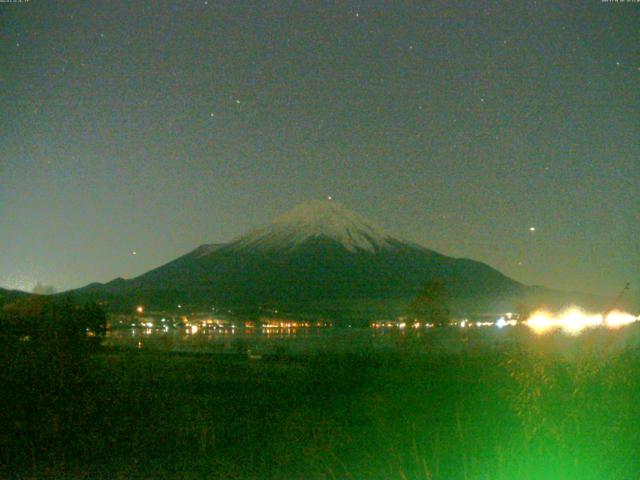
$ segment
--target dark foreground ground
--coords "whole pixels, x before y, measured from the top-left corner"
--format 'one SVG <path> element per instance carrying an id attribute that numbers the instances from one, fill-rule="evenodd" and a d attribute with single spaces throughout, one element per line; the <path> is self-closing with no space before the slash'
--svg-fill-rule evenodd
<path id="1" fill-rule="evenodd" d="M 532 347 L 510 346 L 448 354 L 369 352 L 249 359 L 245 357 L 124 350 L 103 351 L 76 359 L 35 356 L 14 351 L 9 359 L 5 353 L 0 396 L 0 474 L 1 478 L 194 479 L 491 479 L 640 479 L 640 351 L 625 350 L 607 354 L 590 350 L 587 344 L 570 359 Z"/>

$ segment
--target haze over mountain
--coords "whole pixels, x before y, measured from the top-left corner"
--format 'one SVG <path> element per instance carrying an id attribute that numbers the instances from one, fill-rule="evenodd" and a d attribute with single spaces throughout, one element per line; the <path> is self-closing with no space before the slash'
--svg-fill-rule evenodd
<path id="1" fill-rule="evenodd" d="M 136 304 L 144 304 L 149 308 L 174 310 L 180 305 L 190 309 L 206 309 L 217 308 L 241 312 L 259 312 L 266 309 L 340 317 L 355 317 L 400 314 L 428 280 L 444 281 L 449 301 L 454 309 L 463 312 L 514 307 L 526 298 L 546 293 L 545 289 L 525 286 L 483 263 L 463 258 L 452 258 L 395 237 L 359 214 L 331 200 L 315 200 L 300 205 L 278 217 L 269 225 L 252 231 L 225 244 L 205 244 L 175 260 L 130 280 L 117 279 L 105 284 L 92 284 L 74 292 L 84 297 L 108 302 L 112 309 L 130 311 Z"/>

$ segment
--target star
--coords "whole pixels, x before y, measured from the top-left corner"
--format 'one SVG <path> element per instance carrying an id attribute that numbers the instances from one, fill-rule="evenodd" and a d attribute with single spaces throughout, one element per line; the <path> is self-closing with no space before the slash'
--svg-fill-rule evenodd
<path id="1" fill-rule="evenodd" d="M 531 227 L 530 226 L 529 231 L 534 232 L 536 231 L 536 228 L 535 227 Z"/>

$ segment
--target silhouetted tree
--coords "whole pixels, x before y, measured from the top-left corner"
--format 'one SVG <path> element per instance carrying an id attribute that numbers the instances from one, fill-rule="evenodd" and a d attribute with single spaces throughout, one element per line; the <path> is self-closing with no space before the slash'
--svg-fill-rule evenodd
<path id="1" fill-rule="evenodd" d="M 40 348 L 47 348 L 47 344 L 58 343 L 62 342 L 68 345 L 85 346 L 99 344 L 106 333 L 106 313 L 100 305 L 92 303 L 79 307 L 68 301 L 61 303 L 42 297 L 28 297 L 3 306 L 0 318 L 0 335 L 24 341 L 36 342 Z"/>
<path id="2" fill-rule="evenodd" d="M 450 320 L 450 311 L 448 306 L 446 290 L 444 282 L 440 280 L 430 280 L 425 283 L 417 296 L 410 304 L 408 310 L 409 315 L 419 322 L 428 322 L 440 326 L 447 325 Z"/>
<path id="3" fill-rule="evenodd" d="M 515 312 L 519 321 L 522 322 L 526 321 L 530 316 L 533 313 L 534 309 L 528 302 L 522 301 L 516 306 L 516 310 Z"/>
<path id="4" fill-rule="evenodd" d="M 14 478 L 16 472 L 3 471 L 2 466 L 14 465 L 18 469 L 28 466 L 35 472 L 36 465 L 43 466 L 51 459 L 64 463 L 64 459 L 81 453 L 77 440 L 80 432 L 91 428 L 97 411 L 92 394 L 99 382 L 92 377 L 90 358 L 91 353 L 100 342 L 106 330 L 106 315 L 98 305 L 75 306 L 69 302 L 59 303 L 48 297 L 28 297 L 3 306 L 0 312 L 0 404 L 11 408 L 0 408 L 0 478 Z"/>

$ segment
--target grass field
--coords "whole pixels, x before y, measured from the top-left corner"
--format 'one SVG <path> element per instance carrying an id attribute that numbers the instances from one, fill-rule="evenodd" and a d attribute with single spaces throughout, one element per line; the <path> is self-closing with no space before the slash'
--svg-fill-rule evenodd
<path id="1" fill-rule="evenodd" d="M 392 352 L 360 351 L 272 357 L 254 361 L 242 356 L 112 349 L 89 355 L 75 371 L 61 374 L 71 363 L 14 362 L 3 372 L 1 470 L 2 478 L 44 478 L 323 479 L 599 479 L 634 479 L 640 477 L 640 351 L 631 348 L 608 351 L 592 348 L 588 337 L 570 357 L 539 347 L 545 340 L 449 353 L 430 353 L 425 339 L 408 340 Z M 610 333 L 592 332 L 593 337 Z"/>

